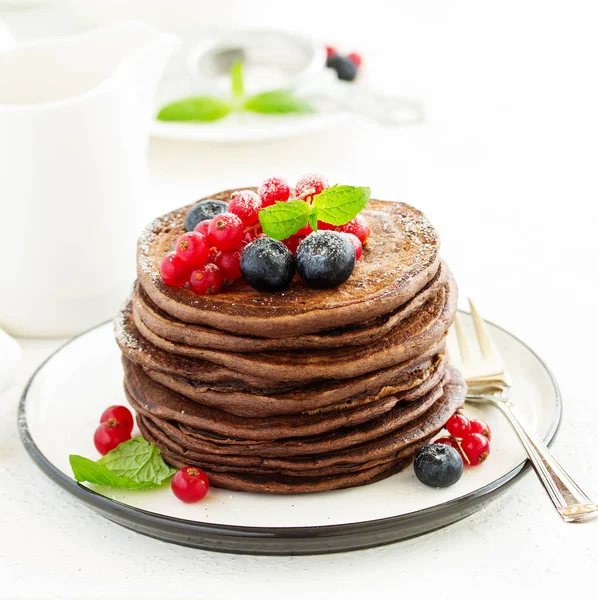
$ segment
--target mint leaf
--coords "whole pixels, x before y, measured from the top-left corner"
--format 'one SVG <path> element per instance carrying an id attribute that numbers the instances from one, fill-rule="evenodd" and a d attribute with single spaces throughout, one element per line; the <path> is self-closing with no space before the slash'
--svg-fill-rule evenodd
<path id="1" fill-rule="evenodd" d="M 267 114 L 314 113 L 315 109 L 309 102 L 296 96 L 290 92 L 282 90 L 276 91 L 269 91 L 258 94 L 247 99 L 243 107 L 246 110 L 253 112 Z"/>
<path id="2" fill-rule="evenodd" d="M 268 236 L 278 240 L 282 240 L 286 239 L 298 231 L 308 223 L 308 217 L 310 213 L 310 208 L 308 204 L 302 200 L 294 200 L 286 202 L 278 202 L 273 205 L 263 209 L 259 213 L 259 219 L 264 233 Z"/>
<path id="3" fill-rule="evenodd" d="M 177 471 L 166 464 L 162 458 L 160 452 L 154 444 L 149 444 L 141 435 L 122 443 L 99 460 L 98 464 L 103 465 L 116 475 L 126 477 L 136 482 L 152 482 L 159 485 Z"/>
<path id="4" fill-rule="evenodd" d="M 150 444 L 143 437 L 138 436 L 121 444 L 96 462 L 77 455 L 70 455 L 69 460 L 76 480 L 107 486 L 131 489 L 148 489 L 159 485 L 177 471 L 165 463 L 160 452 L 154 444 Z"/>
<path id="5" fill-rule="evenodd" d="M 324 190 L 313 198 L 312 205 L 312 211 L 317 210 L 318 219 L 332 225 L 339 226 L 344 224 L 355 218 L 367 204 L 369 200 L 371 192 L 370 187 L 364 187 L 342 186 L 336 185 Z"/>
<path id="6" fill-rule="evenodd" d="M 218 120 L 228 115 L 232 110 L 231 106 L 226 102 L 218 98 L 210 96 L 197 96 L 188 98 L 174 102 L 163 107 L 157 115 L 157 119 L 163 121 L 186 122 L 208 122 Z"/>
<path id="7" fill-rule="evenodd" d="M 319 221 L 317 208 L 312 206 L 309 216 L 308 221 L 313 231 L 317 231 L 318 229 L 318 219 Z"/>
<path id="8" fill-rule="evenodd" d="M 84 457 L 77 455 L 70 455 L 69 460 L 75 479 L 79 482 L 87 482 L 99 485 L 106 486 L 130 489 L 148 489 L 157 485 L 151 482 L 142 483 L 136 482 L 129 478 L 117 475 L 113 473 L 105 466 Z"/>
<path id="9" fill-rule="evenodd" d="M 243 63 L 240 61 L 235 61 L 232 65 L 230 70 L 231 82 L 231 86 L 232 96 L 235 98 L 239 98 L 243 97 L 244 93 L 243 70 Z"/>

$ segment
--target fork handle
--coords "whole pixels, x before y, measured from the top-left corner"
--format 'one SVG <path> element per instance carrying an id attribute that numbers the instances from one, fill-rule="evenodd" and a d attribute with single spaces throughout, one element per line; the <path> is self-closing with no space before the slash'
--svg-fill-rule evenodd
<path id="1" fill-rule="evenodd" d="M 512 406 L 488 396 L 489 400 L 503 412 L 512 425 L 525 448 L 532 465 L 562 519 L 567 522 L 580 522 L 598 516 L 598 505 L 592 502 L 558 462 L 544 443 L 528 427 L 524 425 L 517 411 Z"/>

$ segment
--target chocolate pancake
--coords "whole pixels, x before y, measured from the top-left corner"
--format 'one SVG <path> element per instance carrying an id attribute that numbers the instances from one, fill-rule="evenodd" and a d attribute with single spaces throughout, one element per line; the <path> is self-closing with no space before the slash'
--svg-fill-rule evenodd
<path id="1" fill-rule="evenodd" d="M 295 390 L 268 395 L 256 390 L 224 389 L 183 377 L 151 370 L 145 371 L 148 376 L 168 388 L 204 405 L 220 409 L 235 415 L 252 417 L 304 413 L 319 413 L 335 410 L 342 410 L 377 400 L 392 394 L 401 393 L 401 400 L 406 401 L 415 399 L 439 383 L 445 373 L 446 359 L 442 346 L 433 349 L 424 356 L 415 358 L 388 369 L 348 380 L 335 380 L 320 382 Z"/>
<path id="2" fill-rule="evenodd" d="M 366 322 L 307 335 L 284 338 L 262 338 L 236 335 L 205 326 L 185 323 L 172 317 L 155 305 L 141 286 L 137 285 L 132 300 L 132 308 L 136 321 L 141 321 L 147 330 L 155 336 L 151 341 L 169 352 L 173 348 L 163 340 L 187 346 L 234 352 L 252 352 L 345 347 L 371 344 L 386 334 L 403 320 L 411 315 L 435 295 L 447 281 L 447 267 L 442 264 L 435 276 L 410 300 L 392 312 Z"/>
<path id="3" fill-rule="evenodd" d="M 199 359 L 198 368 L 202 370 L 204 361 L 220 365 L 250 376 L 256 373 L 273 381 L 282 382 L 305 382 L 306 376 L 312 379 L 342 379 L 354 377 L 391 366 L 422 353 L 442 340 L 454 318 L 457 302 L 456 286 L 450 277 L 447 285 L 434 297 L 427 302 L 417 311 L 379 340 L 368 346 L 315 350 L 311 352 L 277 352 L 235 353 L 198 348 L 170 342 L 153 334 L 143 323 L 133 315 L 136 326 L 144 338 L 169 353 L 184 356 L 194 360 Z"/>
<path id="4" fill-rule="evenodd" d="M 361 258 L 349 280 L 337 288 L 329 290 L 311 290 L 296 279 L 286 292 L 267 294 L 261 293 L 240 282 L 214 296 L 199 296 L 185 288 L 175 288 L 165 285 L 159 274 L 159 264 L 165 254 L 173 249 L 177 238 L 184 232 L 184 218 L 190 206 L 176 210 L 157 219 L 145 229 L 138 243 L 138 281 L 155 305 L 173 317 L 185 323 L 199 324 L 237 334 L 269 338 L 283 338 L 302 335 L 363 322 L 391 312 L 411 299 L 432 279 L 439 269 L 439 240 L 435 230 L 420 211 L 403 203 L 372 200 L 362 213 L 372 231 Z M 209 197 L 228 201 L 232 189 Z"/>

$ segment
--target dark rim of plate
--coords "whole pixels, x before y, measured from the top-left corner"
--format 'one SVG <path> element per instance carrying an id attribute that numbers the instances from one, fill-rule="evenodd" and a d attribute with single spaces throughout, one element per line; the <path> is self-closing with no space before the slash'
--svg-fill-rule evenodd
<path id="1" fill-rule="evenodd" d="M 51 359 L 65 347 L 79 338 L 109 323 L 108 321 L 89 329 L 70 339 L 51 354 L 38 366 L 28 381 L 21 396 L 18 412 L 18 424 L 21 439 L 28 453 L 43 472 L 53 481 L 68 492 L 104 515 L 134 530 L 137 523 L 141 532 L 152 537 L 151 529 L 156 528 L 156 538 L 168 541 L 175 540 L 159 533 L 170 528 L 176 528 L 178 536 L 183 530 L 187 535 L 201 538 L 202 534 L 225 540 L 231 536 L 254 541 L 277 541 L 283 544 L 301 540 L 318 538 L 323 545 L 329 540 L 357 535 L 374 530 L 379 532 L 398 527 L 416 519 L 427 519 L 433 521 L 443 513 L 458 512 L 458 507 L 480 500 L 486 496 L 494 496 L 502 488 L 511 484 L 531 466 L 528 460 L 524 460 L 501 477 L 474 491 L 444 503 L 419 510 L 379 519 L 344 524 L 290 527 L 268 527 L 215 524 L 173 517 L 135 507 L 107 497 L 79 483 L 54 466 L 40 450 L 34 441 L 29 430 L 26 417 L 26 407 L 28 392 L 37 375 Z M 556 403 L 552 421 L 544 440 L 547 445 L 553 441 L 559 428 L 562 415 L 562 399 L 558 385 L 552 373 L 543 360 L 526 344 L 508 331 L 489 321 L 485 322 L 502 331 L 526 348 L 542 365 L 549 377 L 554 390 Z M 292 546 L 285 551 L 273 549 L 262 551 L 258 548 L 243 551 L 242 544 L 235 550 L 232 538 L 220 548 L 212 547 L 207 549 L 256 554 L 294 554 Z M 354 548 L 335 543 L 333 547 L 305 552 L 298 550 L 297 554 L 325 552 L 336 552 Z M 389 543 L 383 542 L 363 544 L 362 548 Z M 182 544 L 198 547 L 203 545 L 190 542 L 177 541 Z M 453 522 L 475 511 L 471 510 L 446 524 Z M 444 525 L 439 525 L 425 529 L 429 532 Z"/>

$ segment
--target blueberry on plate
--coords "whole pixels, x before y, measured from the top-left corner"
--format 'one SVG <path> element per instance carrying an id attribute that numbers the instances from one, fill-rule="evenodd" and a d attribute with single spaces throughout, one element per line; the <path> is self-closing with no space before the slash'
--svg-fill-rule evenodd
<path id="1" fill-rule="evenodd" d="M 275 292 L 284 290 L 288 288 L 295 273 L 295 263 L 293 255 L 287 247 L 281 242 L 268 237 L 262 237 L 256 239 L 245 247 L 241 256 L 240 269 L 245 282 L 255 289 L 262 292 Z"/>
<path id="2" fill-rule="evenodd" d="M 438 488 L 448 487 L 454 484 L 461 478 L 463 471 L 463 461 L 457 450 L 445 444 L 431 444 L 423 447 L 416 455 L 414 466 L 414 470 L 417 477 L 421 482 L 428 486 Z"/>
<path id="3" fill-rule="evenodd" d="M 199 222 L 212 219 L 218 215 L 227 212 L 228 208 L 228 204 L 226 202 L 218 200 L 208 199 L 200 202 L 193 206 L 188 212 L 185 219 L 185 231 L 193 231 Z"/>
<path id="4" fill-rule="evenodd" d="M 326 62 L 326 66 L 335 70 L 339 79 L 346 81 L 352 81 L 356 78 L 357 72 L 357 67 L 351 59 L 336 54 L 329 57 Z"/>
<path id="5" fill-rule="evenodd" d="M 327 289 L 337 287 L 346 281 L 351 275 L 355 266 L 355 250 L 348 237 L 340 233 L 328 230 L 322 230 L 310 234 L 299 244 L 296 254 L 296 267 L 299 274 L 306 286 L 316 289 Z"/>

